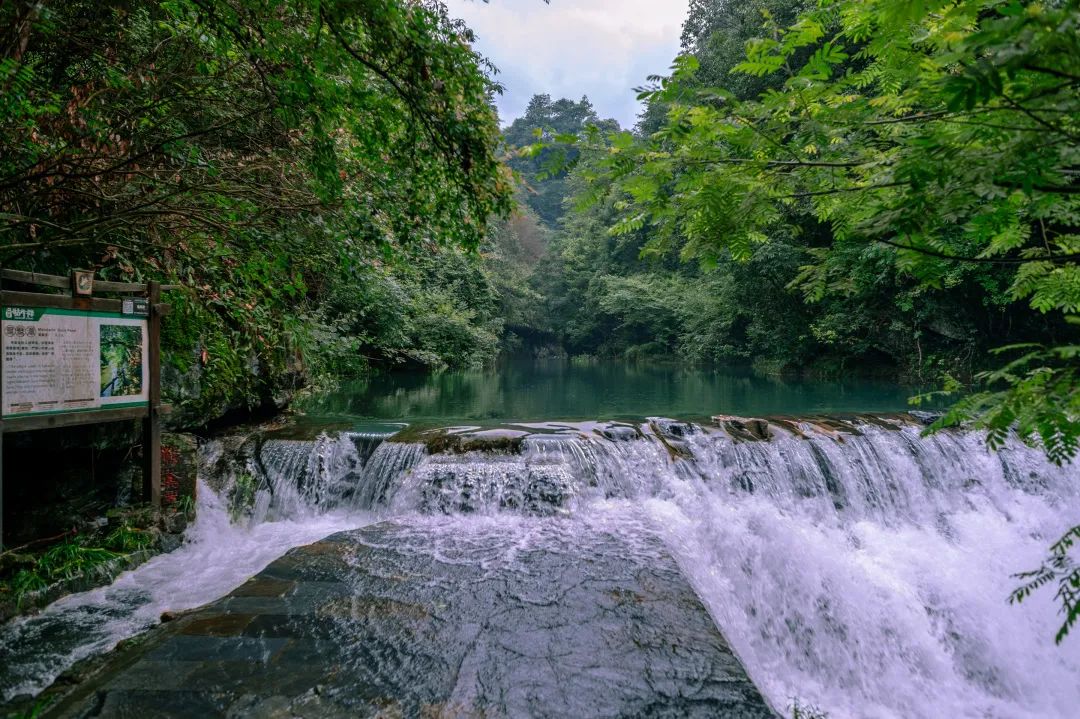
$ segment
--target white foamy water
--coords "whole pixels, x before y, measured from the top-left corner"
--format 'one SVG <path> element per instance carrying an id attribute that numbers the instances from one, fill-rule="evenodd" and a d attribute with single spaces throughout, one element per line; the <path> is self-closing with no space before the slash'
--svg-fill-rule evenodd
<path id="1" fill-rule="evenodd" d="M 671 480 L 663 493 L 645 504 L 686 573 L 760 688 L 779 709 L 798 701 L 827 711 L 830 717 L 969 717 L 974 718 L 1075 717 L 1080 709 L 1080 644 L 1074 639 L 1056 647 L 1052 640 L 1060 619 L 1047 591 L 1018 607 L 1005 600 L 1017 583 L 1009 575 L 1038 565 L 1051 541 L 1080 519 L 1076 470 L 1048 466 L 1035 451 L 1015 446 L 996 456 L 986 451 L 978 437 L 947 435 L 922 440 L 912 428 L 899 432 L 864 427 L 864 437 L 846 437 L 843 444 L 824 438 L 737 445 L 700 438 L 693 443 L 700 476 L 694 480 Z"/>
<path id="2" fill-rule="evenodd" d="M 338 439 L 267 442 L 247 466 L 263 471 L 254 516 L 234 525 L 220 499 L 204 488 L 198 517 L 183 548 L 122 576 L 113 586 L 62 600 L 41 615 L 0 631 L 4 651 L 20 661 L 21 683 L 3 687 L 5 695 L 38 689 L 76 658 L 100 651 L 154 623 L 161 611 L 195 606 L 225 594 L 289 548 L 385 516 L 409 516 L 409 545 L 456 561 L 503 566 L 519 551 L 542 549 L 543 523 L 558 522 L 561 535 L 601 527 L 629 538 L 659 535 L 762 691 L 781 713 L 796 699 L 827 712 L 832 719 L 969 717 L 973 719 L 1071 718 L 1080 715 L 1080 635 L 1053 645 L 1060 617 L 1047 589 L 1017 607 L 1006 603 L 1017 573 L 1038 566 L 1049 544 L 1080 519 L 1080 470 L 1052 467 L 1037 451 L 1014 443 L 1000 453 L 989 453 L 975 433 L 948 433 L 923 439 L 914 425 L 892 430 L 867 422 L 853 435 L 801 424 L 805 438 L 782 432 L 770 442 L 736 442 L 720 431 L 657 422 L 637 429 L 578 426 L 527 439 L 520 454 L 426 455 L 421 446 L 383 443 L 374 448 Z M 493 524 L 506 532 L 506 543 L 469 550 L 470 528 L 489 538 Z M 37 653 L 9 652 L 12 638 Z M 655 551 L 656 542 L 642 542 L 640 552 Z"/>
<path id="3" fill-rule="evenodd" d="M 77 661 L 112 649 L 117 643 L 157 624 L 162 612 L 188 610 L 211 601 L 234 589 L 292 547 L 308 544 L 337 531 L 363 526 L 371 521 L 370 513 L 335 511 L 319 514 L 305 513 L 277 521 L 252 524 L 245 522 L 233 523 L 223 501 L 205 485 L 199 485 L 197 519 L 187 531 L 184 545 L 171 553 L 157 556 L 118 577 L 112 585 L 63 598 L 36 615 L 20 618 L 0 628 L 1 691 L 4 701 L 21 694 L 37 694 Z"/>

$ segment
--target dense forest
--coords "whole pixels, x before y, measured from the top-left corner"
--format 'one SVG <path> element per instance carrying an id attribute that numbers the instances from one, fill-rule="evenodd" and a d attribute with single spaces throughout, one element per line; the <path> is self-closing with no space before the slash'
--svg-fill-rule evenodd
<path id="1" fill-rule="evenodd" d="M 952 642 L 966 631 L 983 641 L 952 609 L 971 606 L 970 625 L 985 624 L 983 588 L 960 571 L 1010 543 L 1047 541 L 1040 513 L 1017 506 L 1055 503 L 1044 469 L 1071 485 L 1080 444 L 1080 0 L 689 0 L 678 56 L 635 89 L 642 108 L 633 127 L 622 127 L 588 99 L 536 94 L 519 117 L 498 117 L 499 69 L 478 51 L 476 35 L 439 0 L 13 0 L 0 4 L 0 268 L 60 275 L 91 269 L 98 280 L 166 283 L 162 382 L 169 409 L 132 401 L 125 426 L 103 439 L 97 427 L 51 428 L 7 440 L 19 549 L 0 552 L 0 597 L 22 598 L 119 555 L 148 548 L 156 526 L 178 547 L 203 479 L 198 452 L 215 443 L 248 463 L 213 460 L 252 518 L 258 491 L 265 520 L 279 485 L 254 477 L 269 431 L 292 471 L 338 463 L 333 447 L 299 460 L 298 446 L 330 441 L 303 404 L 351 381 L 409 369 L 415 377 L 457 380 L 450 370 L 489 368 L 510 357 L 549 360 L 529 367 L 676 368 L 737 369 L 773 378 L 888 380 L 935 412 L 857 417 L 894 444 L 879 456 L 849 416 L 802 415 L 831 450 L 843 445 L 864 469 L 855 496 L 867 513 L 820 534 L 818 508 L 790 532 L 784 504 L 743 512 L 734 498 L 766 496 L 753 471 L 716 475 L 715 528 L 693 512 L 701 497 L 688 490 L 677 512 L 703 550 L 702 577 L 771 542 L 779 561 L 763 572 L 750 553 L 732 585 L 775 579 L 772 598 L 795 608 L 750 638 L 774 634 L 784 646 L 819 639 L 799 612 L 813 612 L 844 651 L 873 623 L 894 640 L 890 612 L 913 603 L 911 626 L 929 624 L 964 678 L 993 695 L 1013 680 Z M 772 439 L 770 420 L 790 428 L 781 464 L 822 478 L 821 514 L 852 508 L 823 455 L 788 463 L 787 448 L 818 447 L 790 419 L 687 414 L 634 427 L 570 428 L 558 441 L 653 441 L 659 463 L 682 470 L 698 460 L 682 445 L 724 430 L 733 453 Z M 351 429 L 347 499 L 351 503 L 376 445 L 392 445 L 375 497 L 428 459 L 452 452 L 515 460 L 526 454 L 526 431 L 471 438 L 395 415 L 374 437 L 359 437 L 360 412 L 328 418 Z M 1059 539 L 1033 571 L 1013 575 L 1007 600 L 1019 604 L 1041 587 L 1055 586 L 1061 641 L 1080 618 L 1080 564 L 1073 555 L 1079 525 Z M 888 549 L 922 536 L 904 583 L 850 600 L 881 612 L 850 626 L 836 618 L 868 566 L 858 528 L 875 521 Z M 99 334 L 101 357 L 92 374 L 102 397 L 130 400 L 145 388 L 142 326 L 130 321 Z M 161 415 L 188 458 L 188 491 L 162 503 L 156 440 L 137 439 L 137 416 L 154 428 Z M 903 535 L 876 513 L 892 494 L 934 495 L 952 481 L 947 512 L 926 501 L 926 532 Z M 1000 485 L 1029 494 L 1011 506 L 980 485 L 978 460 L 1024 455 L 1001 470 Z M 965 546 L 953 540 L 983 500 L 1009 532 L 971 534 Z M 541 486 L 545 517 L 568 518 L 578 485 Z M 809 536 L 828 562 L 808 567 L 804 595 L 788 579 Z M 921 600 L 920 571 L 930 566 L 965 593 Z M 855 653 L 851 677 L 825 652 L 819 662 L 849 685 L 876 669 Z M 471 500 L 479 479 L 461 482 L 460 515 L 488 511 Z M 908 677 L 937 671 L 932 661 L 896 673 L 913 694 L 927 686 Z M 453 471 L 438 467 L 429 494 L 442 498 Z M 947 472 L 926 466 L 922 446 L 932 444 Z M 535 480 L 524 460 L 490 482 L 502 486 L 511 471 Z M 722 542 L 723 530 L 748 518 L 746 534 Z M 5 276 L 5 290 L 31 290 L 18 272 Z M 819 499 L 794 482 L 776 493 Z M 620 463 L 611 474 L 658 473 Z M 488 507 L 495 513 L 525 505 L 515 499 Z M 1006 637 L 990 654 L 1014 653 Z M 609 491 L 591 474 L 586 490 Z M 69 316 L 87 307 L 63 299 Z M 1037 563 L 1040 543 L 1020 561 Z M 898 502 L 896 525 L 911 519 Z M 953 566 L 934 554 L 957 551 Z M 1077 522 L 1066 516 L 1052 536 Z"/>
<path id="2" fill-rule="evenodd" d="M 16 2 L 3 5 L 0 72 L 0 197 L 5 267 L 64 274 L 72 267 L 93 268 L 102 279 L 163 279 L 188 288 L 169 296 L 175 311 L 165 326 L 166 382 L 192 424 L 234 408 L 263 404 L 304 383 L 365 371 L 370 361 L 419 363 L 436 367 L 490 359 L 499 343 L 498 302 L 475 252 L 485 241 L 489 218 L 511 207 L 511 175 L 498 160 L 498 127 L 484 62 L 465 44 L 469 33 L 436 3 L 287 2 Z"/>
<path id="3" fill-rule="evenodd" d="M 1022 433 L 1039 436 L 1063 458 L 1076 450 L 1075 331 L 1066 317 L 1077 305 L 1075 166 L 1077 79 L 1068 69 L 1077 52 L 1075 7 L 1003 6 L 999 15 L 962 4 L 940 14 L 887 4 L 813 6 L 796 2 L 693 2 L 683 30 L 683 51 L 669 75 L 640 90 L 646 108 L 634 130 L 615 133 L 595 122 L 585 133 L 572 126 L 573 113 L 560 123 L 536 123 L 543 131 L 521 176 L 564 192 L 563 213 L 553 225 L 545 193 L 525 200 L 553 230 L 552 241 L 530 283 L 545 303 L 536 320 L 569 354 L 671 358 L 704 363 L 746 363 L 768 373 L 879 374 L 927 386 L 1012 388 L 1012 392 L 970 394 L 946 421 L 978 417 L 1000 433 L 1020 419 Z M 927 38 L 902 34 L 916 26 Z M 540 96 L 532 104 L 556 106 Z"/>
<path id="4" fill-rule="evenodd" d="M 790 0 L 692 1 L 674 66 L 639 90 L 645 107 L 634 129 L 600 118 L 589 101 L 535 96 L 523 115 L 502 129 L 493 107 L 495 69 L 471 49 L 471 32 L 438 3 L 184 0 L 176 2 L 9 3 L 4 6 L 0 164 L 4 267 L 59 272 L 86 266 L 105 279 L 159 279 L 182 284 L 165 330 L 168 387 L 186 422 L 197 423 L 232 409 L 287 402 L 290 392 L 394 366 L 457 367 L 492 363 L 502 352 L 749 365 L 764 373 L 885 375 L 930 388 L 990 390 L 966 395 L 947 421 L 977 418 L 1000 433 L 1017 422 L 1024 436 L 1039 436 L 1060 460 L 1076 451 L 1075 329 L 1067 320 L 1080 306 L 1076 260 L 1077 10 L 1075 3 L 808 3 Z"/>

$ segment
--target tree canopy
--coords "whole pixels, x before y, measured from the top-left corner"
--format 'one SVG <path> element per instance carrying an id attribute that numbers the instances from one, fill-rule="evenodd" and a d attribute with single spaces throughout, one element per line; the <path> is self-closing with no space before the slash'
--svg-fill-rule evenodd
<path id="1" fill-rule="evenodd" d="M 611 131 L 619 130 L 618 123 L 614 119 L 601 120 L 588 98 L 583 96 L 578 103 L 565 98 L 553 101 L 548 94 L 539 94 L 532 97 L 523 115 L 512 122 L 503 132 L 503 139 L 510 150 L 530 146 L 540 137 L 552 140 L 582 132 L 588 125 Z M 565 150 L 559 146 L 530 156 L 511 154 L 508 165 L 518 173 L 523 186 L 521 200 L 530 208 L 550 227 L 556 226 L 564 211 L 563 202 L 568 192 L 565 183 L 567 172 L 563 167 L 567 161 L 576 158 L 573 148 Z"/>
<path id="2" fill-rule="evenodd" d="M 488 219 L 510 208 L 510 174 L 500 165 L 489 66 L 470 47 L 471 33 L 438 3 L 391 0 L 214 0 L 33 2 L 18 0 L 0 9 L 0 259 L 7 266 L 65 273 L 71 266 L 94 267 L 103 278 L 175 280 L 194 290 L 173 299 L 179 310 L 166 328 L 166 346 L 177 366 L 202 365 L 200 398 L 212 404 L 254 400 L 297 367 L 318 357 L 307 350 L 350 323 L 331 310 L 342 289 L 386 278 L 388 293 L 400 283 L 385 273 L 403 258 L 475 250 L 486 236 Z M 433 354 L 416 339 L 384 337 L 374 342 L 426 358 Z"/>
<path id="3" fill-rule="evenodd" d="M 4 48 L 3 181 L 6 252 L 80 244 L 170 247 L 194 236 L 212 234 L 227 242 L 234 239 L 233 229 L 271 231 L 304 210 L 330 216 L 357 239 L 397 242 L 423 239 L 415 228 L 423 226 L 428 239 L 476 247 L 490 213 L 507 207 L 507 185 L 499 172 L 492 141 L 496 130 L 483 63 L 467 46 L 467 29 L 450 21 L 437 3 L 177 0 L 165 3 L 18 3 L 6 5 Z"/>
<path id="4" fill-rule="evenodd" d="M 676 251 L 710 269 L 727 257 L 746 262 L 778 235 L 821 228 L 794 283 L 811 302 L 856 291 L 850 273 L 853 259 L 883 256 L 925 288 L 949 287 L 975 267 L 1003 268 L 1009 273 L 1008 299 L 1027 302 L 1036 312 L 1072 317 L 1080 310 L 1077 161 L 1080 111 L 1080 39 L 1077 3 L 965 2 L 904 4 L 880 1 L 825 3 L 782 27 L 767 11 L 760 35 L 747 43 L 745 58 L 733 68 L 736 75 L 775 79 L 753 95 L 695 83 L 701 64 L 693 54 L 680 55 L 669 78 L 660 78 L 640 95 L 665 107 L 664 125 L 641 141 L 625 134 L 593 146 L 603 157 L 588 175 L 595 195 L 615 193 L 621 215 L 610 231 L 619 236 L 648 230 L 645 253 Z M 1037 437 L 1054 461 L 1067 461 L 1080 447 L 1080 400 L 1075 333 L 1062 322 L 1047 344 L 1015 347 L 1021 356 L 981 376 L 987 389 L 960 399 L 939 424 L 971 420 L 989 429 L 992 443 L 1000 443 L 1012 428 L 1029 441 Z"/>

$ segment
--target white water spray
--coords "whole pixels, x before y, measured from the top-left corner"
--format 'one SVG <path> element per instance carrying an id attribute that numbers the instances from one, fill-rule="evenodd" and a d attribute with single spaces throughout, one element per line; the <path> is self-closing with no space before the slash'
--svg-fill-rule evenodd
<path id="1" fill-rule="evenodd" d="M 584 521 L 629 534 L 658 533 L 763 692 L 780 711 L 795 699 L 826 711 L 832 719 L 874 717 L 1074 717 L 1080 704 L 1080 638 L 1052 643 L 1059 617 L 1047 591 L 1018 607 L 1006 604 L 1013 573 L 1037 566 L 1048 544 L 1079 518 L 1080 479 L 1075 467 L 1053 468 L 1034 450 L 1015 444 L 991 454 L 975 434 L 947 433 L 924 439 L 911 424 L 872 421 L 841 431 L 821 423 L 789 423 L 769 441 L 735 441 L 729 433 L 659 420 L 642 425 L 551 425 L 526 438 L 519 453 L 482 452 L 428 456 L 422 445 L 359 443 L 347 435 L 308 442 L 268 440 L 246 461 L 261 487 L 247 522 L 233 523 L 220 497 L 202 488 L 198 518 L 183 548 L 124 575 L 111 587 L 70 597 L 3 630 L 3 651 L 18 659 L 17 679 L 2 686 L 5 696 L 37 690 L 68 665 L 154 623 L 161 611 L 193 607 L 224 594 L 288 548 L 384 517 L 421 514 L 457 514 L 451 525 L 455 536 L 472 526 L 504 525 L 513 546 L 529 546 L 536 522 L 561 522 L 568 533 Z"/>
<path id="2" fill-rule="evenodd" d="M 16 619 L 0 629 L 0 696 L 6 701 L 17 695 L 38 693 L 75 662 L 111 650 L 117 643 L 157 624 L 162 613 L 196 608 L 229 592 L 292 547 L 308 544 L 338 531 L 364 526 L 372 521 L 370 513 L 339 508 L 319 513 L 305 507 L 291 513 L 278 512 L 279 521 L 263 522 L 232 521 L 224 499 L 200 481 L 196 521 L 187 530 L 183 546 L 173 552 L 153 558 L 133 570 L 120 575 L 112 585 L 64 597 L 36 615 Z"/>
<path id="3" fill-rule="evenodd" d="M 1020 606 L 1008 606 L 1005 598 L 1016 583 L 1009 575 L 1038 565 L 1049 544 L 1078 519 L 1076 471 L 1048 466 L 1035 450 L 1014 446 L 996 455 L 987 452 L 978 436 L 949 434 L 920 439 L 914 427 L 897 432 L 864 426 L 862 437 L 793 439 L 735 445 L 702 436 L 693 441 L 700 479 L 671 481 L 663 494 L 645 503 L 670 547 L 757 684 L 777 708 L 799 699 L 839 717 L 1075 717 L 1080 701 L 1080 642 L 1053 643 L 1059 617 L 1047 591 Z"/>

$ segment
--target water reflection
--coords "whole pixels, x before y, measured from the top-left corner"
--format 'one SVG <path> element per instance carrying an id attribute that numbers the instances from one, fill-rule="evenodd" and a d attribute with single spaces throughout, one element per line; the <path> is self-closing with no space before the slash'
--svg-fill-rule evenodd
<path id="1" fill-rule="evenodd" d="M 656 415 L 680 418 L 699 418 L 716 414 L 753 415 L 901 411 L 909 408 L 907 399 L 918 390 L 888 382 L 860 379 L 837 381 L 803 380 L 755 376 L 752 372 L 728 368 L 692 368 L 675 365 L 605 362 L 582 363 L 563 360 L 508 360 L 491 369 L 437 373 L 413 372 L 392 372 L 349 383 L 334 392 L 308 401 L 304 409 L 311 415 L 419 421 L 534 421 L 564 419 L 630 419 Z"/>

